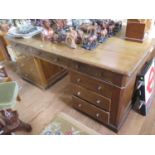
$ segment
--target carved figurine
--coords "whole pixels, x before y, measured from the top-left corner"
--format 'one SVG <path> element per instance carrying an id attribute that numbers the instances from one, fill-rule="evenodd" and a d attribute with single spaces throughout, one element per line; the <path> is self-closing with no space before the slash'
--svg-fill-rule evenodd
<path id="1" fill-rule="evenodd" d="M 66 44 L 70 47 L 74 49 L 78 46 L 76 44 L 77 36 L 78 36 L 76 31 L 72 29 L 74 28 L 70 27 L 69 30 L 69 31 L 66 36 Z"/>
<path id="2" fill-rule="evenodd" d="M 66 28 L 67 26 L 68 28 L 67 24 L 67 20 L 65 19 L 52 19 L 51 22 L 52 28 L 53 28 L 55 32 L 60 31 Z"/>
<path id="3" fill-rule="evenodd" d="M 97 44 L 97 34 L 96 36 L 95 31 L 90 32 L 92 33 L 86 34 L 85 34 L 83 39 L 83 43 L 82 47 L 88 50 L 92 50 L 92 49 L 96 48 Z"/>
<path id="4" fill-rule="evenodd" d="M 95 26 L 97 25 L 87 24 L 82 24 L 80 27 L 81 30 L 85 33 L 90 33 L 95 32 L 97 27 Z"/>
<path id="5" fill-rule="evenodd" d="M 114 21 L 110 20 L 108 23 L 107 30 L 108 28 L 108 36 L 110 37 L 116 34 L 114 32 L 115 25 Z"/>
<path id="6" fill-rule="evenodd" d="M 116 23 L 115 21 L 114 33 L 116 33 L 120 31 L 122 27 L 122 21 L 117 21 Z"/>
<path id="7" fill-rule="evenodd" d="M 53 40 L 56 44 L 57 43 L 65 42 L 66 38 L 66 31 L 62 29 L 54 33 L 53 38 L 52 42 Z"/>
<path id="8" fill-rule="evenodd" d="M 53 37 L 54 32 L 52 28 L 51 27 L 49 20 L 43 20 L 42 23 L 42 27 L 44 28 L 41 35 L 43 41 L 46 40 L 50 40 L 51 41 Z"/>
<path id="9" fill-rule="evenodd" d="M 83 37 L 82 41 L 83 39 L 83 43 L 82 47 L 89 50 L 96 48 L 97 44 L 97 25 L 93 24 L 82 24 L 80 27 L 80 28 L 84 33 Z"/>
<path id="10" fill-rule="evenodd" d="M 98 24 L 97 31 L 97 38 L 99 43 L 103 43 L 107 38 L 108 30 L 107 32 L 106 24 L 102 21 L 101 20 Z"/>
<path id="11" fill-rule="evenodd" d="M 78 44 L 82 44 L 84 35 L 84 32 L 82 31 L 83 30 L 77 29 L 77 34 L 76 43 Z"/>

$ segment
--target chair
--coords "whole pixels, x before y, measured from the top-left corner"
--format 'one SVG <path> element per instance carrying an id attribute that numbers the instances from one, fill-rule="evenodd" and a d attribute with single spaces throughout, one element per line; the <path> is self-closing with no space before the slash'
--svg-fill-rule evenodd
<path id="1" fill-rule="evenodd" d="M 16 103 L 16 99 L 18 94 L 18 86 L 16 82 L 12 81 L 13 82 L 0 83 L 0 135 L 3 135 L 10 134 L 15 131 L 20 130 L 24 130 L 28 132 L 32 130 L 31 126 L 29 124 L 25 123 L 19 119 L 19 117 L 17 111 L 12 111 L 14 110 L 10 109 L 14 107 Z"/>
<path id="2" fill-rule="evenodd" d="M 0 62 L 0 83 L 6 82 L 13 81 L 8 75 L 6 71 L 4 66 L 3 65 L 2 66 Z M 18 102 L 19 101 L 21 101 L 21 99 L 19 95 L 17 97 Z"/>
<path id="3" fill-rule="evenodd" d="M 7 80 L 10 82 L 6 82 L 0 83 L 0 135 L 3 135 L 10 134 L 15 131 L 20 130 L 24 130 L 28 132 L 32 130 L 31 126 L 29 124 L 25 123 L 19 119 L 19 117 L 17 111 L 14 111 L 10 108 L 13 108 L 15 105 L 18 98 L 18 86 L 16 82 Z M 3 72 L 0 72 L 5 74 L 3 75 L 7 75 L 4 69 L 3 67 Z M 1 69 L 2 71 L 2 68 Z"/>

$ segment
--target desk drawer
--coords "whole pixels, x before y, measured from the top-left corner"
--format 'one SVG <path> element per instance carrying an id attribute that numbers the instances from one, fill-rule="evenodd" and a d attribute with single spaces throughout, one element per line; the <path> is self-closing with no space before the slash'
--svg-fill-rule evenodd
<path id="1" fill-rule="evenodd" d="M 111 99 L 104 97 L 100 95 L 89 90 L 75 84 L 72 84 L 72 89 L 73 95 L 78 96 L 78 97 L 87 101 L 97 106 L 98 107 L 103 109 L 107 111 L 110 111 L 111 101 Z"/>
<path id="2" fill-rule="evenodd" d="M 95 106 L 90 104 L 87 102 L 83 100 L 78 98 L 78 97 L 73 96 L 72 98 L 73 102 L 73 104 L 74 108 L 75 108 L 86 114 L 87 114 L 92 117 L 101 122 L 101 123 L 108 124 L 109 124 L 109 112 L 105 112 L 105 111 L 100 109 Z"/>
<path id="3" fill-rule="evenodd" d="M 89 76 L 86 76 L 86 75 L 75 72 L 71 72 L 70 74 L 71 78 L 71 82 L 76 83 L 74 84 L 80 85 L 90 90 L 95 91 L 95 92 L 100 94 L 111 99 L 112 95 L 112 90 L 113 90 L 111 85 L 109 85 L 106 83 L 99 81 L 96 79 Z"/>

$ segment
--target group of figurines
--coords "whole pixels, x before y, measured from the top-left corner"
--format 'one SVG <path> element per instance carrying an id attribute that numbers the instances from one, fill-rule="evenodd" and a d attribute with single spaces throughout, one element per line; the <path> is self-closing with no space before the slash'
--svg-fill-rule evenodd
<path id="1" fill-rule="evenodd" d="M 88 50 L 94 49 L 99 44 L 104 42 L 108 38 L 115 35 L 115 34 L 121 30 L 122 26 L 122 22 L 120 21 L 116 21 L 108 19 L 109 20 L 102 19 L 82 20 L 73 19 L 69 20 L 63 19 L 47 19 L 45 20 L 32 20 L 32 23 L 38 26 L 42 26 L 43 28 L 41 35 L 42 40 L 48 40 L 54 43 L 64 43 L 68 45 L 70 47 L 74 49 L 77 47 L 77 44 L 81 45 L 84 48 Z"/>

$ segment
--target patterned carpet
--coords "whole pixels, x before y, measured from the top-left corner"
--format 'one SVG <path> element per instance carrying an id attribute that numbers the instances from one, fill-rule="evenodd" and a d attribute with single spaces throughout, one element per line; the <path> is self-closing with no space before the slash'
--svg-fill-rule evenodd
<path id="1" fill-rule="evenodd" d="M 63 113 L 61 113 L 57 115 L 47 127 L 45 127 L 41 134 L 42 135 L 94 135 L 98 134 L 98 133 L 91 129 L 87 127 L 81 123 L 67 115 Z"/>

